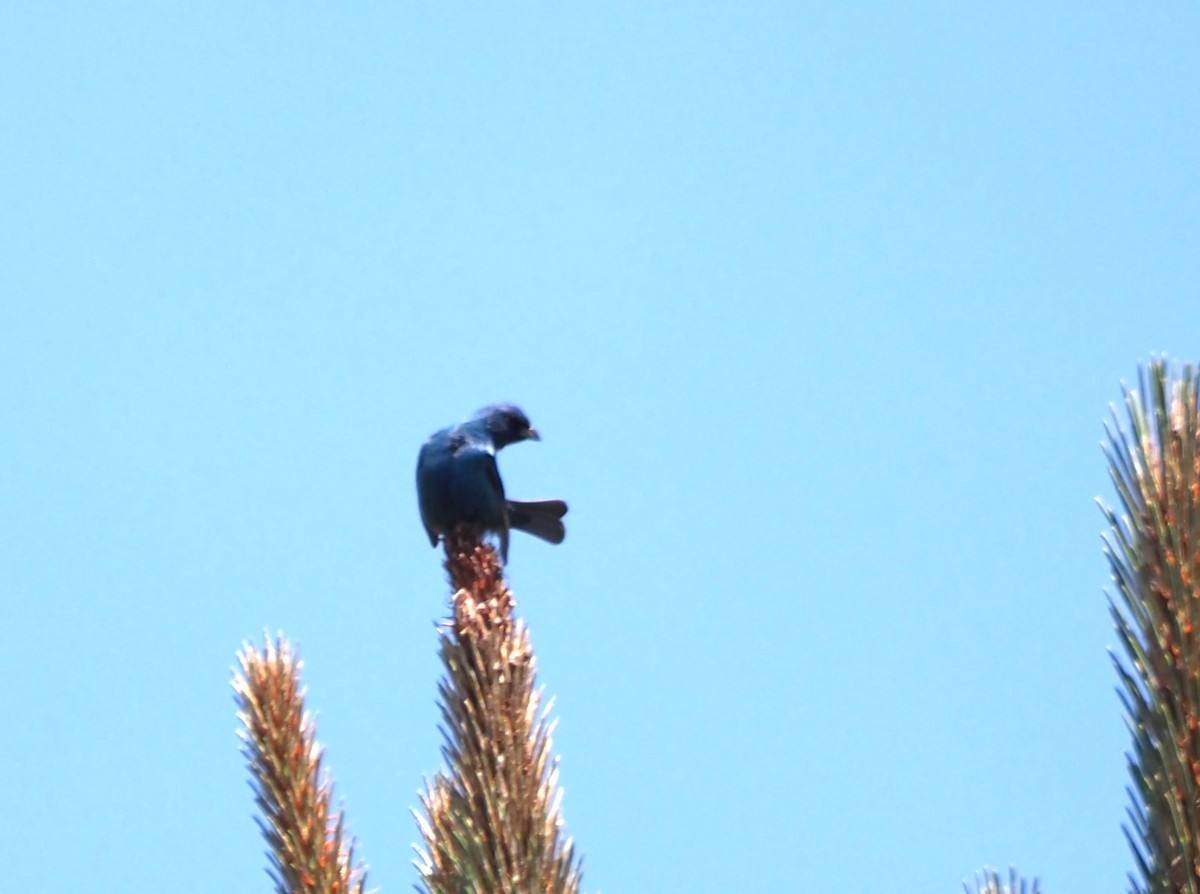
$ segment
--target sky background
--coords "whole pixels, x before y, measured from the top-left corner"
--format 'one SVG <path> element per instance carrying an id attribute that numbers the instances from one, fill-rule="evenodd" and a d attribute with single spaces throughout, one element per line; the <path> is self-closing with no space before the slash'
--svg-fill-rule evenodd
<path id="1" fill-rule="evenodd" d="M 416 792 L 438 767 L 436 629 L 450 594 L 417 516 L 412 473 L 422 439 L 495 399 L 519 402 L 545 437 L 500 456 L 510 495 L 568 499 L 568 538 L 559 548 L 516 534 L 509 573 L 557 714 L 565 814 L 590 892 L 955 891 L 984 864 L 1041 877 L 1046 892 L 1121 891 L 1133 863 L 1123 839 L 1127 741 L 1107 650 L 1113 643 L 1095 497 L 1111 495 L 1099 444 L 1108 407 L 1151 355 L 1198 359 L 1200 258 L 1200 9 L 1194 4 L 561 4 L 18 4 L 0 11 L 0 624 L 0 805 L 7 820 L 0 855 L 11 891 L 270 891 L 227 682 L 241 642 L 280 630 L 299 645 L 321 740 L 374 887 L 411 891 Z"/>

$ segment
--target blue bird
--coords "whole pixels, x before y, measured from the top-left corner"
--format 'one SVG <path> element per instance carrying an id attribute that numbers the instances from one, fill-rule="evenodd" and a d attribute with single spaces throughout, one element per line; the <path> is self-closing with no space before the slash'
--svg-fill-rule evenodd
<path id="1" fill-rule="evenodd" d="M 431 436 L 421 448 L 417 462 L 416 479 L 420 515 L 432 545 L 436 546 L 440 536 L 448 534 L 457 524 L 464 523 L 499 535 L 501 557 L 506 563 L 510 528 L 522 530 L 554 544 L 561 543 L 566 535 L 562 519 L 568 508 L 565 502 L 557 499 L 527 502 L 506 499 L 496 461 L 496 453 L 505 446 L 524 440 L 541 440 L 524 412 L 514 405 L 502 403 L 483 408 L 462 423 L 442 429 Z"/>

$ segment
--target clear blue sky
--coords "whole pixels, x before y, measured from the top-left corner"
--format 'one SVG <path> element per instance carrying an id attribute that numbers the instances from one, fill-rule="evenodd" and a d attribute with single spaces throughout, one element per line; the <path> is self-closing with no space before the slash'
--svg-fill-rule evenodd
<path id="1" fill-rule="evenodd" d="M 270 891 L 237 743 L 228 674 L 241 641 L 280 629 L 300 645 L 322 740 L 373 883 L 387 894 L 410 890 L 415 793 L 438 766 L 435 628 L 448 596 L 439 562 L 418 523 L 412 480 L 417 447 L 429 433 L 498 398 L 520 402 L 545 438 L 504 452 L 501 469 L 514 496 L 564 496 L 572 505 L 563 546 L 515 537 L 510 575 L 558 712 L 565 818 L 584 856 L 588 892 L 951 891 L 985 863 L 1041 876 L 1047 891 L 1120 891 L 1132 863 L 1123 839 L 1126 737 L 1115 693 L 1096 496 L 1110 493 L 1099 443 L 1108 405 L 1151 353 L 1198 357 L 1200 8 L 1187 3 L 1009 4 L 540 4 L 7 4 L 0 13 L 0 561 L 1 863 L 12 891 Z"/>

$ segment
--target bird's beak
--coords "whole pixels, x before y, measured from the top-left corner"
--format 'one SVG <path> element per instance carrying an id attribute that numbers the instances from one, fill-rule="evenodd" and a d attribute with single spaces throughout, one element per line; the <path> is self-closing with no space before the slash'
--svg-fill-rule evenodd
<path id="1" fill-rule="evenodd" d="M 541 439 L 540 435 L 535 428 L 529 427 L 526 432 L 525 437 L 530 440 L 540 441 Z"/>

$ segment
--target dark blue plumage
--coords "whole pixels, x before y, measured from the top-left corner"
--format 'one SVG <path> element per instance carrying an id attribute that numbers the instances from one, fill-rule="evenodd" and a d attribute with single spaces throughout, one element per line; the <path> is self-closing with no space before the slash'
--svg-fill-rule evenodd
<path id="1" fill-rule="evenodd" d="M 541 440 L 522 410 L 511 404 L 496 404 L 482 409 L 464 422 L 438 431 L 426 441 L 419 453 L 416 474 L 419 507 L 422 521 L 433 546 L 457 524 L 464 523 L 499 535 L 502 559 L 506 562 L 510 528 L 523 530 L 551 543 L 561 543 L 566 534 L 562 519 L 568 507 L 562 500 L 522 502 L 506 498 L 496 462 L 496 452 L 507 445 L 524 440 Z"/>

